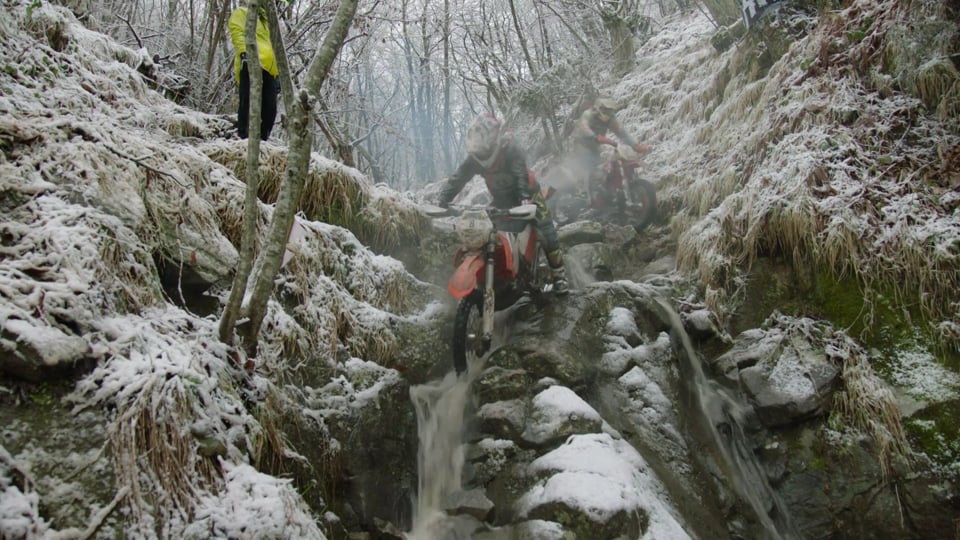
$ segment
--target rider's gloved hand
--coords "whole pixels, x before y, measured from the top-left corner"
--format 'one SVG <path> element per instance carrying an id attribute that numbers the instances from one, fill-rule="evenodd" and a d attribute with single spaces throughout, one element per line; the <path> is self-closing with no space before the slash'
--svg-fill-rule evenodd
<path id="1" fill-rule="evenodd" d="M 597 140 L 600 144 L 604 144 L 614 146 L 616 145 L 615 141 L 603 135 L 597 135 Z"/>
<path id="2" fill-rule="evenodd" d="M 634 151 L 640 154 L 649 154 L 651 151 L 651 146 L 641 143 L 635 143 L 632 147 Z"/>

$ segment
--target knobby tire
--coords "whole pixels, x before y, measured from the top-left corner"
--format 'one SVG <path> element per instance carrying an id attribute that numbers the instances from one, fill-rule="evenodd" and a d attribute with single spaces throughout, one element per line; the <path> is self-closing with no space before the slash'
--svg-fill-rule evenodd
<path id="1" fill-rule="evenodd" d="M 482 317 L 483 309 L 483 295 L 481 289 L 476 289 L 467 296 L 461 299 L 458 305 L 454 321 L 453 336 L 453 364 L 458 376 L 463 374 L 467 369 L 468 339 L 471 317 L 474 313 L 478 317 Z"/>
<path id="2" fill-rule="evenodd" d="M 657 207 L 656 188 L 648 181 L 641 179 L 635 179 L 631 185 L 632 191 L 631 195 L 634 200 L 634 203 L 641 204 L 643 208 L 642 214 L 634 225 L 636 230 L 640 231 L 656 219 Z"/>

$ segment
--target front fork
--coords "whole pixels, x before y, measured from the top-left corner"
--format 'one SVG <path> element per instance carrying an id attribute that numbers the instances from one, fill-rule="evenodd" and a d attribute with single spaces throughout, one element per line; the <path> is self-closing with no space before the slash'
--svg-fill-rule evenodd
<path id="1" fill-rule="evenodd" d="M 494 322 L 495 294 L 494 279 L 496 243 L 490 241 L 487 246 L 484 283 L 484 292 L 482 318 L 482 332 L 481 339 L 483 350 L 488 350 L 492 341 Z"/>

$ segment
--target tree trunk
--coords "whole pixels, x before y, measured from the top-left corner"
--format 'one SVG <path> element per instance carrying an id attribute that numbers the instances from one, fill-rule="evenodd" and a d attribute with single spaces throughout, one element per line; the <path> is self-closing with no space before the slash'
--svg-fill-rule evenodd
<path id="1" fill-rule="evenodd" d="M 444 160 L 444 170 L 452 170 L 454 165 L 451 149 L 452 143 L 451 96 L 450 57 L 450 23 L 449 0 L 444 0 L 443 11 L 443 104 L 443 127 L 442 148 Z"/>
<path id="2" fill-rule="evenodd" d="M 227 345 L 233 345 L 233 329 L 239 316 L 241 305 L 253 263 L 257 223 L 259 219 L 258 204 L 258 175 L 261 125 L 261 100 L 263 79 L 256 38 L 258 0 L 249 0 L 244 35 L 250 81 L 248 146 L 243 229 L 238 263 L 229 297 L 220 320 L 218 331 L 220 340 Z"/>
<path id="3" fill-rule="evenodd" d="M 216 0 L 214 0 L 212 8 L 208 11 L 209 23 L 209 41 L 204 73 L 209 77 L 211 76 L 216 51 L 219 43 L 223 40 L 224 28 L 229 15 L 230 2 L 227 0 L 222 0 L 221 8 L 217 9 Z"/>
<path id="4" fill-rule="evenodd" d="M 615 67 L 615 71 L 620 77 L 626 74 L 633 68 L 635 61 L 635 53 L 632 33 L 628 25 L 620 13 L 605 10 L 602 14 L 603 23 L 608 32 L 613 53 Z"/>
<path id="5" fill-rule="evenodd" d="M 530 78 L 534 80 L 537 76 L 537 69 L 536 69 L 531 56 L 529 52 L 524 34 L 522 30 L 515 6 L 514 0 L 508 0 L 508 2 L 515 30 L 517 34 L 523 55 L 530 71 Z"/>
<path id="6" fill-rule="evenodd" d="M 282 41 L 280 27 L 275 8 L 271 2 L 266 2 L 273 46 L 280 71 L 279 75 L 289 121 L 289 141 L 287 167 L 264 246 L 257 260 L 248 308 L 249 322 L 244 331 L 244 347 L 249 355 L 256 356 L 259 333 L 287 244 L 309 169 L 313 139 L 313 120 L 310 108 L 311 97 L 316 98 L 342 46 L 357 9 L 358 0 L 342 0 L 321 45 L 308 67 L 303 90 L 294 98 L 290 71 Z"/>
<path id="7" fill-rule="evenodd" d="M 716 23 L 722 27 L 732 25 L 742 18 L 741 4 L 740 0 L 702 0 L 702 5 L 712 16 Z"/>
<path id="8" fill-rule="evenodd" d="M 423 52 L 419 68 L 419 79 L 421 98 L 421 138 L 423 147 L 421 160 L 423 167 L 421 178 L 429 180 L 435 178 L 435 158 L 436 154 L 434 141 L 435 111 L 435 103 L 432 70 L 431 72 L 430 38 L 431 34 L 427 28 L 428 21 L 427 10 L 430 2 L 424 2 L 423 11 L 421 15 L 421 44 Z"/>
<path id="9" fill-rule="evenodd" d="M 328 115 L 322 116 L 318 116 L 317 123 L 328 143 L 344 165 L 355 168 L 356 164 L 351 143 L 346 139 L 337 124 L 332 115 Z M 329 108 L 325 100 L 318 101 L 321 112 L 329 112 Z"/>

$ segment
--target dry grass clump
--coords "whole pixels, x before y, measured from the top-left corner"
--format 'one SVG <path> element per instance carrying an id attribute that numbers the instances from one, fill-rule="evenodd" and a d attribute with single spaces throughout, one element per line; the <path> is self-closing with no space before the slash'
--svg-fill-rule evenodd
<path id="1" fill-rule="evenodd" d="M 268 342 L 265 346 L 274 352 L 270 355 L 307 362 L 314 366 L 325 364 L 332 365 L 343 351 L 353 356 L 387 364 L 395 355 L 399 344 L 390 326 L 396 314 L 413 308 L 416 301 L 412 290 L 418 285 L 397 261 L 373 254 L 348 231 L 342 228 L 314 222 L 297 221 L 298 240 L 289 245 L 289 258 L 279 277 L 277 293 L 283 309 L 272 309 L 264 323 Z"/>
<path id="2" fill-rule="evenodd" d="M 199 489 L 212 489 L 219 474 L 213 461 L 199 457 L 196 452 L 196 443 L 184 431 L 183 420 L 191 416 L 190 396 L 181 388 L 164 389 L 159 381 L 154 380 L 131 402 L 123 404 L 118 410 L 118 416 L 109 433 L 116 473 L 122 485 L 131 486 L 130 507 L 142 522 L 150 507 L 177 508 L 185 518 L 190 515 Z M 146 474 L 161 490 L 141 483 L 140 474 Z M 161 394 L 166 399 L 157 399 Z"/>
<path id="3" fill-rule="evenodd" d="M 378 252 L 388 253 L 420 236 L 427 223 L 412 204 L 405 203 L 400 195 L 382 187 L 374 189 L 360 173 L 339 163 L 314 155 L 311 164 L 299 208 L 308 219 L 341 226 L 350 230 L 366 245 Z M 259 197 L 265 204 L 273 204 L 278 197 L 286 170 L 286 150 L 270 145 L 261 147 Z M 242 181 L 246 176 L 246 146 L 239 141 L 226 144 L 209 144 L 200 148 L 207 156 L 224 166 Z M 224 224 L 231 228 L 224 232 L 233 238 L 227 231 L 235 227 L 239 220 L 225 216 Z"/>
<path id="4" fill-rule="evenodd" d="M 210 172 L 211 177 L 215 177 L 203 191 L 203 197 L 213 205 L 213 212 L 217 221 L 219 230 L 238 251 L 241 246 L 245 214 L 245 195 L 243 186 L 238 184 L 229 174 L 226 170 L 216 168 Z M 272 210 L 264 205 L 260 205 L 258 214 L 257 233 L 254 239 L 254 247 L 255 253 L 259 251 L 268 229 L 269 223 L 268 219 Z"/>
<path id="5" fill-rule="evenodd" d="M 408 245 L 412 239 L 419 238 L 429 227 L 429 220 L 420 213 L 415 207 L 396 198 L 390 197 L 374 197 L 358 216 L 360 223 L 357 233 L 358 237 L 377 252 L 393 253 L 399 246 Z"/>
<path id="6" fill-rule="evenodd" d="M 285 472 L 288 459 L 300 459 L 308 468 L 310 464 L 303 461 L 301 457 L 292 450 L 283 432 L 288 426 L 284 419 L 285 413 L 285 400 L 282 394 L 275 388 L 271 387 L 263 401 L 259 403 L 254 413 L 259 425 L 263 429 L 252 439 L 254 463 L 257 469 L 271 471 L 278 473 Z"/>
<path id="7" fill-rule="evenodd" d="M 300 207 L 308 219 L 349 227 L 356 224 L 355 216 L 367 202 L 369 188 L 358 174 L 340 164 L 314 156 L 304 186 Z M 286 171 L 287 149 L 265 143 L 261 148 L 258 194 L 263 203 L 274 204 L 278 198 Z M 228 144 L 206 145 L 200 149 L 209 157 L 232 171 L 235 176 L 242 181 L 246 178 L 246 159 L 247 149 L 245 141 L 235 141 Z"/>
<path id="8" fill-rule="evenodd" d="M 136 312 L 160 302 L 162 294 L 156 275 L 155 264 L 150 255 L 142 249 L 129 231 L 123 228 L 109 228 L 102 225 L 99 230 L 99 248 L 102 265 L 95 267 L 95 274 L 98 281 L 113 290 L 115 306 L 119 312 Z"/>
<path id="9" fill-rule="evenodd" d="M 205 405 L 191 387 L 205 375 L 197 374 L 192 378 L 186 373 L 176 374 L 168 370 L 169 365 L 157 365 L 157 370 L 134 380 L 122 381 L 128 386 L 118 389 L 114 384 L 122 374 L 111 373 L 102 367 L 95 371 L 92 378 L 81 383 L 74 398 L 79 404 L 76 410 L 110 403 L 115 409 L 115 416 L 107 431 L 118 484 L 130 490 L 126 502 L 140 526 L 145 528 L 155 521 L 166 522 L 171 519 L 189 521 L 201 491 L 216 491 L 220 475 L 215 460 L 199 455 L 198 446 L 187 428 Z M 138 361 L 142 358 L 134 352 L 130 360 Z M 159 364 L 163 364 L 163 359 L 157 358 Z"/>
<path id="10" fill-rule="evenodd" d="M 869 435 L 877 446 L 879 463 L 883 480 L 889 478 L 893 461 L 897 457 L 910 461 L 912 452 L 904 430 L 896 399 L 892 392 L 871 369 L 866 352 L 846 336 L 835 334 L 828 352 L 833 359 L 842 363 L 843 388 L 834 396 L 834 410 L 830 423 L 852 427 Z"/>
<path id="11" fill-rule="evenodd" d="M 227 348 L 216 340 L 212 321 L 198 332 L 198 320 L 177 308 L 159 307 L 144 314 L 114 318 L 102 333 L 95 336 L 99 346 L 110 350 L 110 358 L 77 383 L 76 390 L 68 399 L 75 404 L 74 413 L 93 407 L 108 410 L 111 420 L 106 430 L 118 485 L 130 491 L 125 501 L 133 517 L 133 526 L 143 532 L 161 530 L 158 524 L 189 523 L 202 496 L 219 491 L 223 479 L 216 455 L 228 460 L 242 460 L 252 447 L 250 437 L 262 430 L 246 411 L 231 383 Z"/>

